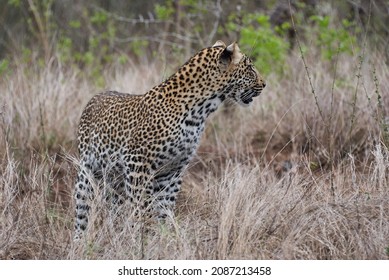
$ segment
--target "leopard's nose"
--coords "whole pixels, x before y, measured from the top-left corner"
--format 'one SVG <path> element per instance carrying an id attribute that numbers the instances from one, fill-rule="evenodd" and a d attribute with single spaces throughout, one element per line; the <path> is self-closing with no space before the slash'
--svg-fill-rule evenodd
<path id="1" fill-rule="evenodd" d="M 262 89 L 266 87 L 266 82 L 264 81 L 263 80 L 261 84 L 262 88 Z"/>

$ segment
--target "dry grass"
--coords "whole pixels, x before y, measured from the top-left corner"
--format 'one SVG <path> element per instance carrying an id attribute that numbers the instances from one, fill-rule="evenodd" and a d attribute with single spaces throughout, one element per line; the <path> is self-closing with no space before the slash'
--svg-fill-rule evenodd
<path id="1" fill-rule="evenodd" d="M 209 123 L 197 156 L 186 174 L 183 189 L 179 197 L 175 218 L 170 218 L 165 225 L 151 225 L 146 228 L 140 223 L 133 228 L 128 225 L 128 207 L 124 205 L 120 216 L 112 215 L 98 195 L 92 214 L 94 225 L 89 231 L 85 241 L 77 245 L 72 242 L 74 203 L 72 197 L 76 161 L 75 142 L 76 125 L 83 107 L 92 95 L 98 91 L 91 81 L 58 65 L 55 59 L 44 68 L 31 69 L 21 64 L 15 68 L 13 73 L 0 81 L 0 123 L 1 127 L 0 148 L 0 259 L 353 259 L 389 259 L 389 154 L 382 124 L 389 107 L 388 69 L 379 53 L 374 53 L 364 58 L 358 88 L 356 78 L 359 60 L 341 56 L 335 81 L 333 65 L 323 63 L 308 55 L 306 58 L 323 119 L 316 104 L 300 56 L 296 52 L 290 56 L 284 77 L 267 77 L 267 88 L 249 109 L 227 107 L 220 110 Z M 161 67 L 153 65 L 141 68 L 131 66 L 124 71 L 116 67 L 105 73 L 107 88 L 129 92 L 143 92 L 163 78 Z M 358 97 L 356 104 L 352 103 L 355 93 Z"/>

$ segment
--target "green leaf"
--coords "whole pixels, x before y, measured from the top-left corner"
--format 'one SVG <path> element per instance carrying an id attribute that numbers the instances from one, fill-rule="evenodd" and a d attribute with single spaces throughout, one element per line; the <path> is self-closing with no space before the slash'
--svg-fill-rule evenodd
<path id="1" fill-rule="evenodd" d="M 103 24 L 107 22 L 108 18 L 106 12 L 102 11 L 96 11 L 91 18 L 91 23 L 98 24 Z"/>
<path id="2" fill-rule="evenodd" d="M 20 7 L 21 1 L 19 0 L 8 0 L 8 4 L 15 7 Z"/>
<path id="3" fill-rule="evenodd" d="M 8 72 L 9 66 L 9 60 L 7 59 L 2 59 L 4 60 L 0 60 L 0 75 L 3 75 L 7 70 Z"/>
<path id="4" fill-rule="evenodd" d="M 81 22 L 78 20 L 74 20 L 69 22 L 69 26 L 72 28 L 77 29 L 81 27 Z"/>
<path id="5" fill-rule="evenodd" d="M 174 9 L 170 2 L 166 4 L 168 5 L 164 5 L 156 4 L 154 8 L 155 13 L 158 19 L 162 20 L 166 20 L 170 19 L 174 12 Z"/>

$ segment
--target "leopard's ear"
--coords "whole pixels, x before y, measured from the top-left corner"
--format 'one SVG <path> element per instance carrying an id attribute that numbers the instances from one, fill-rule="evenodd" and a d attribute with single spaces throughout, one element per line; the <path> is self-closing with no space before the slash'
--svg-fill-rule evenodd
<path id="1" fill-rule="evenodd" d="M 211 47 L 221 47 L 226 48 L 226 46 L 224 42 L 220 40 L 219 40 L 217 41 L 216 41 L 214 45 Z"/>
<path id="2" fill-rule="evenodd" d="M 234 42 L 225 49 L 232 53 L 232 63 L 235 65 L 239 63 L 243 56 L 237 43 L 235 42 Z"/>
<path id="3" fill-rule="evenodd" d="M 219 58 L 222 65 L 223 65 L 227 68 L 239 64 L 240 60 L 242 59 L 243 55 L 240 50 L 236 42 L 234 42 L 223 50 L 223 52 L 221 53 Z"/>

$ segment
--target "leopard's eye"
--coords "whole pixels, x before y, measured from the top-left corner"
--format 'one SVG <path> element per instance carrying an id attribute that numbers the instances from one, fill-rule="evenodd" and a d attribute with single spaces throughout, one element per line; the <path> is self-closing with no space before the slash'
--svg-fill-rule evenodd
<path id="1" fill-rule="evenodd" d="M 251 70 L 255 72 L 255 68 L 253 64 L 250 64 L 249 67 Z"/>

